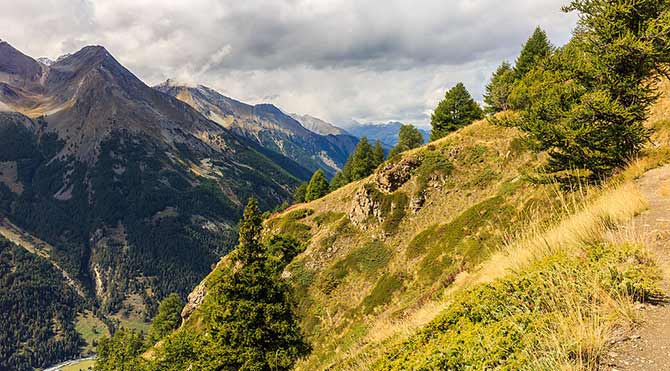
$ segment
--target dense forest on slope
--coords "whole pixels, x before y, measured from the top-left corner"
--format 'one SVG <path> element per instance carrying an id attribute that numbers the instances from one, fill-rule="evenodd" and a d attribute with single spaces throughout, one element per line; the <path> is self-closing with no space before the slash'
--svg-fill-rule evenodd
<path id="1" fill-rule="evenodd" d="M 49 262 L 15 245 L 0 237 L 0 317 L 0 370 L 31 371 L 36 367 L 45 367 L 57 362 L 75 357 L 79 354 L 82 343 L 81 337 L 75 330 L 74 323 L 77 311 L 83 306 L 84 302 L 71 287 L 67 286 L 63 277 Z"/>
<path id="2" fill-rule="evenodd" d="M 507 369 L 512 370 L 598 369 L 613 327 L 632 325 L 634 303 L 658 297 L 658 270 L 645 248 L 619 228 L 645 208 L 645 201 L 633 179 L 648 169 L 668 162 L 667 121 L 647 120 L 670 55 L 670 9 L 664 1 L 620 3 L 575 0 L 567 10 L 580 11 L 580 25 L 573 41 L 563 48 L 552 47 L 540 28 L 529 38 L 514 68 L 503 65 L 495 74 L 510 74 L 497 82 L 512 85 L 500 91 L 511 94 L 496 102 L 502 108 L 509 97 L 515 110 L 471 124 L 483 114 L 461 83 L 448 91 L 433 117 L 434 141 L 425 146 L 402 153 L 346 185 L 321 198 L 290 208 L 265 222 L 266 235 L 286 234 L 305 244 L 305 250 L 287 266 L 282 276 L 294 289 L 301 326 L 313 348 L 310 354 L 296 365 L 297 370 Z M 173 334 L 175 340 L 185 337 L 208 338 L 212 326 L 211 303 L 217 300 L 215 287 L 232 265 L 225 259 L 196 289 L 184 314 L 184 326 Z M 179 346 L 151 356 L 154 361 L 182 354 Z M 661 149 L 648 144 L 652 138 L 662 141 Z M 627 58 L 637 47 L 638 58 Z"/>
<path id="3" fill-rule="evenodd" d="M 234 201 L 222 192 L 215 179 L 195 177 L 178 166 L 169 166 L 171 159 L 148 140 L 120 132 L 102 144 L 99 159 L 92 168 L 83 163 L 64 159 L 50 160 L 63 146 L 52 135 L 37 137 L 24 127 L 12 124 L 3 127 L 0 142 L 17 144 L 24 151 L 8 151 L 2 154 L 2 161 L 17 163 L 17 180 L 24 187 L 20 194 L 13 193 L 5 186 L 0 198 L 5 212 L 18 225 L 55 245 L 54 257 L 71 273 L 89 286 L 90 292 L 102 291 L 101 305 L 104 311 L 114 312 L 120 309 L 127 291 L 140 294 L 148 305 L 154 305 L 156 300 L 144 292 L 149 287 L 159 299 L 171 292 L 185 292 L 210 270 L 210 266 L 234 244 L 235 234 L 233 220 L 238 218 L 240 212 Z M 244 191 L 242 185 L 249 183 L 262 190 L 269 186 L 267 174 L 248 172 L 235 179 L 241 189 L 236 195 L 243 198 L 251 195 L 252 189 Z M 265 197 L 262 201 L 264 208 L 270 208 L 274 202 Z M 192 158 L 187 148 L 183 148 L 182 159 Z M 142 277 L 148 282 L 140 282 L 132 277 Z M 100 277 L 90 277 L 97 269 Z M 91 203 L 90 194 L 96 195 Z"/>

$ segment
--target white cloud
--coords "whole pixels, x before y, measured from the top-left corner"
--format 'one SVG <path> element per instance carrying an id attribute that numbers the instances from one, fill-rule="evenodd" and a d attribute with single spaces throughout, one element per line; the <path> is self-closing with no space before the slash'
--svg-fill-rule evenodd
<path id="1" fill-rule="evenodd" d="M 55 57 L 90 44 L 104 45 L 123 64 L 150 85 L 169 77 L 192 83 L 203 83 L 239 99 L 257 102 L 268 100 L 291 112 L 310 113 L 335 122 L 399 120 L 425 124 L 432 109 L 448 87 L 462 80 L 478 100 L 490 73 L 502 59 L 513 59 L 535 25 L 541 25 L 558 45 L 568 40 L 576 17 L 561 13 L 562 0 L 379 0 L 257 0 L 235 1 L 205 0 L 177 1 L 151 0 L 11 0 L 0 2 L 0 20 L 4 34 L 0 36 L 31 56 Z"/>

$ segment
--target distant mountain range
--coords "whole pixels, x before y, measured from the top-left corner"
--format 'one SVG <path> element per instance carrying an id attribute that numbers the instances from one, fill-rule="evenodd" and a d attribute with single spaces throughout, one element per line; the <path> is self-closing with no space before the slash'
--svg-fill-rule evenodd
<path id="1" fill-rule="evenodd" d="M 348 135 L 349 133 L 342 129 L 332 124 L 311 115 L 307 115 L 291 114 L 293 118 L 301 123 L 303 127 L 307 128 L 309 130 L 322 135 Z"/>
<path id="2" fill-rule="evenodd" d="M 313 164 L 325 164 L 332 160 L 334 169 L 348 156 L 347 147 L 336 147 L 337 140 L 310 132 L 272 106 L 252 107 L 260 125 L 276 125 L 276 132 L 287 133 L 284 148 L 290 148 L 289 138 L 306 138 L 304 144 L 323 145 L 324 162 L 299 163 L 235 127 L 215 122 L 179 99 L 148 86 L 124 67 L 102 46 L 90 46 L 55 61 L 38 61 L 22 53 L 5 42 L 0 42 L 0 218 L 0 234 L 11 237 L 4 225 L 10 223 L 21 231 L 27 241 L 44 241 L 26 248 L 27 253 L 43 250 L 36 258 L 46 260 L 72 280 L 88 310 L 94 310 L 104 321 L 141 322 L 152 314 L 158 301 L 171 292 L 185 294 L 210 271 L 212 264 L 235 245 L 237 220 L 248 197 L 255 196 L 264 209 L 270 209 L 290 198 L 296 186 L 311 176 Z M 37 359 L 20 361 L 39 367 L 69 354 L 55 352 Z M 22 295 L 36 300 L 44 296 L 39 285 Z M 68 337 L 57 349 L 76 349 L 77 338 Z M 9 354 L 31 354 L 31 349 L 8 349 Z M 11 328 L 2 328 L 0 338 L 12 338 Z M 57 328 L 72 328 L 70 315 Z M 39 319 L 25 315 L 26 326 Z M 63 338 L 64 333 L 55 332 L 50 341 Z M 8 289 L 0 284 L 0 297 Z M 21 304 L 39 307 L 40 302 Z M 21 347 L 28 343 L 21 341 L 15 345 Z"/>
<path id="3" fill-rule="evenodd" d="M 255 142 L 265 148 L 290 158 L 313 172 L 321 168 L 327 175 L 331 176 L 341 169 L 358 142 L 357 138 L 350 135 L 342 130 L 311 116 L 293 116 L 286 114 L 274 105 L 266 104 L 250 105 L 225 96 L 212 89 L 202 85 L 191 87 L 168 80 L 154 88 L 188 104 L 211 120 L 243 137 Z"/>
<path id="4" fill-rule="evenodd" d="M 362 124 L 354 121 L 354 122 L 345 126 L 347 132 L 359 138 L 366 137 L 372 142 L 379 140 L 383 146 L 389 149 L 395 146 L 398 142 L 398 134 L 402 123 L 398 122 L 392 122 L 376 124 Z M 430 132 L 424 129 L 418 128 L 424 137 L 425 142 L 429 141 Z"/>
<path id="5" fill-rule="evenodd" d="M 290 115 L 271 104 L 250 105 L 225 96 L 205 86 L 190 87 L 169 81 L 153 88 L 146 85 L 101 46 L 89 46 L 54 60 L 28 57 L 4 41 L 0 43 L 0 238 L 21 235 L 23 244 L 7 248 L 13 255 L 22 248 L 40 264 L 50 266 L 48 277 L 63 275 L 70 288 L 67 300 L 76 292 L 78 304 L 72 307 L 67 317 L 58 319 L 63 329 L 72 329 L 75 311 L 94 311 L 103 322 L 140 323 L 153 314 L 158 301 L 173 291 L 184 295 L 211 270 L 211 265 L 235 245 L 237 222 L 248 196 L 256 197 L 266 211 L 291 198 L 293 190 L 319 167 L 331 176 L 343 166 L 361 136 L 380 140 L 389 147 L 396 143 L 399 124 L 354 126 L 351 133 L 310 115 Z M 21 356 L 31 352 L 18 341 L 9 351 L 21 364 L 37 368 L 71 354 L 61 351 L 35 361 Z M 44 344 L 61 341 L 54 349 L 76 349 L 80 341 L 69 331 L 52 333 Z M 47 295 L 34 285 L 22 306 L 39 306 L 37 298 Z M 28 327 L 45 320 L 29 315 L 22 319 Z M 0 295 L 11 288 L 0 285 Z M 13 336 L 0 332 L 0 337 Z"/>

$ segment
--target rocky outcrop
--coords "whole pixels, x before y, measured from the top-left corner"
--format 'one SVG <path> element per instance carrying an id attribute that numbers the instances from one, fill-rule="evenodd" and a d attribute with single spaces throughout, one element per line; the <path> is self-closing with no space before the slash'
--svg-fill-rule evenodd
<path id="1" fill-rule="evenodd" d="M 383 168 L 379 170 L 375 176 L 375 182 L 380 190 L 384 192 L 390 193 L 394 192 L 403 185 L 411 178 L 413 170 L 417 168 L 421 165 L 422 161 L 421 157 L 412 156 L 406 157 L 397 162 L 391 162 L 386 164 Z"/>
<path id="2" fill-rule="evenodd" d="M 366 222 L 371 217 L 373 217 L 380 221 L 382 218 L 381 203 L 375 195 L 379 191 L 373 186 L 369 184 L 366 184 L 355 193 L 353 199 L 353 207 L 349 214 L 349 218 L 353 224 L 365 230 L 368 227 Z"/>
<path id="3" fill-rule="evenodd" d="M 207 293 L 206 281 L 202 281 L 188 296 L 188 300 L 183 309 L 181 313 L 182 325 L 184 324 L 193 313 L 202 303 Z"/>

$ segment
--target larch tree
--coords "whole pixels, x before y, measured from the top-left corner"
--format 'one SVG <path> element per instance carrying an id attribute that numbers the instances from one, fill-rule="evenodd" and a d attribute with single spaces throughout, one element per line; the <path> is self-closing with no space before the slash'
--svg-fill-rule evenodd
<path id="1" fill-rule="evenodd" d="M 409 124 L 405 124 L 400 127 L 398 138 L 398 142 L 396 146 L 389 152 L 389 157 L 392 157 L 398 154 L 411 149 L 416 148 L 420 146 L 424 143 L 424 138 L 420 131 L 414 126 Z"/>
<path id="2" fill-rule="evenodd" d="M 320 198 L 328 194 L 330 186 L 322 170 L 318 169 L 313 175 L 307 187 L 305 195 L 305 201 L 312 201 Z"/>
<path id="3" fill-rule="evenodd" d="M 445 97 L 438 105 L 431 118 L 432 129 L 430 139 L 433 141 L 443 137 L 452 132 L 472 123 L 474 121 L 483 117 L 483 112 L 480 106 L 474 100 L 462 83 L 458 84 L 446 92 Z"/>

